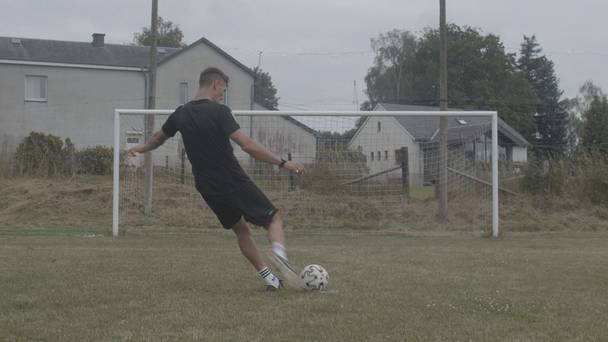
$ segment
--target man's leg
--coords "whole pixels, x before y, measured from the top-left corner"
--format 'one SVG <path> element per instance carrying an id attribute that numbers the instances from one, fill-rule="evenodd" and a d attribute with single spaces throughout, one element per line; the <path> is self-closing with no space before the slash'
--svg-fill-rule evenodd
<path id="1" fill-rule="evenodd" d="M 272 220 L 266 227 L 267 233 L 267 237 L 272 246 L 273 260 L 275 265 L 283 275 L 284 280 L 286 280 L 289 285 L 295 287 L 300 287 L 299 277 L 298 277 L 297 273 L 289 263 L 285 250 L 285 240 L 282 220 L 278 213 L 273 216 Z"/>
<path id="2" fill-rule="evenodd" d="M 273 216 L 272 220 L 266 228 L 267 230 L 267 237 L 270 243 L 276 243 L 284 246 L 285 240 L 283 229 L 283 221 L 278 213 Z"/>
<path id="3" fill-rule="evenodd" d="M 249 227 L 242 217 L 232 228 L 237 237 L 239 247 L 242 253 L 257 270 L 267 286 L 267 291 L 272 291 L 278 289 L 281 285 L 279 279 L 275 277 L 265 264 L 262 255 L 253 238 Z"/>
<path id="4" fill-rule="evenodd" d="M 262 255 L 260 251 L 254 241 L 249 227 L 242 217 L 232 228 L 237 237 L 239 247 L 242 253 L 250 262 L 257 270 L 259 270 L 266 266 L 263 260 Z"/>

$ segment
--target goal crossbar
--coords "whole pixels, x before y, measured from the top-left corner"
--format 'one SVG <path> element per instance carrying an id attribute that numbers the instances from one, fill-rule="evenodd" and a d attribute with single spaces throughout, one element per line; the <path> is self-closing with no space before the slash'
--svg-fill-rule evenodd
<path id="1" fill-rule="evenodd" d="M 473 117 L 484 117 L 491 118 L 491 143 L 492 203 L 491 207 L 492 225 L 492 236 L 497 237 L 499 233 L 499 205 L 498 150 L 498 116 L 496 111 L 280 111 L 258 110 L 232 110 L 234 116 L 312 116 L 335 117 L 396 117 L 400 116 L 409 117 L 458 117 L 462 116 Z M 114 236 L 118 236 L 119 223 L 120 169 L 120 153 L 121 149 L 120 130 L 120 115 L 127 115 L 157 114 L 164 115 L 172 114 L 175 110 L 165 109 L 115 109 L 114 114 L 114 133 L 113 188 L 113 217 L 112 232 Z"/>
<path id="2" fill-rule="evenodd" d="M 306 111 L 299 110 L 291 111 L 286 111 L 282 110 L 278 111 L 268 110 L 233 110 L 232 113 L 237 116 L 241 115 L 252 116 L 275 116 L 279 115 L 300 116 L 342 116 L 355 117 L 359 116 L 382 117 L 392 116 L 429 117 L 453 116 L 484 117 L 492 117 L 498 114 L 494 111 L 399 111 L 312 111 L 314 110 Z M 152 110 L 142 109 L 116 109 L 115 112 L 121 115 L 159 114 L 171 114 L 176 110 L 162 109 L 156 109 Z"/>

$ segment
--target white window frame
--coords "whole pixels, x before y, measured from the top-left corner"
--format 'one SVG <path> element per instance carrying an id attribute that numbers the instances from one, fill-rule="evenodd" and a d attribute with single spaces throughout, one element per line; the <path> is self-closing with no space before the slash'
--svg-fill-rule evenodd
<path id="1" fill-rule="evenodd" d="M 24 86 L 24 101 L 27 102 L 47 102 L 48 100 L 48 76 L 44 75 L 25 75 Z M 28 80 L 31 80 L 29 79 L 34 79 L 43 80 L 44 82 L 44 93 L 44 97 L 37 98 L 29 97 Z"/>
<path id="2" fill-rule="evenodd" d="M 227 105 L 228 105 L 228 98 L 229 88 L 227 84 L 224 90 L 224 104 Z"/>

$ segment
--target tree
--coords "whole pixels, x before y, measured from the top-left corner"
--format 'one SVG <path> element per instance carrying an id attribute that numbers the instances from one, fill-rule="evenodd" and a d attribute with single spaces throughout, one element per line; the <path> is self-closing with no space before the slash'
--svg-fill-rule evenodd
<path id="1" fill-rule="evenodd" d="M 517 70 L 514 56 L 506 53 L 503 44 L 496 35 L 484 35 L 477 29 L 450 24 L 447 28 L 448 34 L 448 102 L 452 108 L 497 110 L 503 119 L 529 139 L 535 131 L 532 118 L 536 96 L 534 90 L 528 83 L 523 73 Z M 369 109 L 379 102 L 387 102 L 435 106 L 439 106 L 439 59 L 440 37 L 439 30 L 428 28 L 418 37 L 406 31 L 393 30 L 372 40 L 372 48 L 376 54 L 373 66 L 369 69 L 365 79 L 369 101 L 363 104 Z"/>
<path id="2" fill-rule="evenodd" d="M 361 104 L 360 109 L 362 111 L 369 111 L 373 110 L 375 106 L 372 102 L 371 100 L 366 100 L 368 101 L 365 101 Z"/>
<path id="3" fill-rule="evenodd" d="M 270 109 L 274 110 L 278 110 L 278 102 L 279 98 L 275 96 L 277 95 L 277 90 L 273 84 L 272 79 L 268 72 L 264 72 L 261 68 L 255 67 L 253 70 L 255 74 L 254 91 L 254 101 Z"/>
<path id="4" fill-rule="evenodd" d="M 384 34 L 380 34 L 377 38 L 371 38 L 371 46 L 376 55 L 374 60 L 374 64 L 369 70 L 365 78 L 367 88 L 366 93 L 371 101 L 363 103 L 363 108 L 370 109 L 380 102 L 395 102 L 396 99 L 408 99 L 412 97 L 413 93 L 413 83 L 412 70 L 415 59 L 416 46 L 417 42 L 416 37 L 408 31 L 403 31 L 395 29 Z"/>
<path id="5" fill-rule="evenodd" d="M 519 68 L 524 74 L 537 93 L 538 100 L 537 105 L 537 112 L 542 113 L 546 113 L 556 111 L 559 107 L 559 103 L 562 92 L 559 88 L 559 82 L 554 71 L 554 63 L 545 56 L 541 55 L 542 50 L 534 35 L 530 37 L 524 36 L 524 42 L 521 44 L 520 55 L 517 62 Z"/>
<path id="6" fill-rule="evenodd" d="M 574 114 L 582 119 L 589 108 L 593 100 L 597 97 L 602 98 L 605 94 L 600 87 L 596 85 L 590 80 L 588 80 L 580 87 L 577 96 L 571 99 L 566 99 L 562 101 L 565 106 L 570 113 Z"/>
<path id="7" fill-rule="evenodd" d="M 183 33 L 179 27 L 179 25 L 175 25 L 170 21 L 164 21 L 162 17 L 158 16 L 158 38 L 157 45 L 163 47 L 171 47 L 178 48 L 186 46 L 186 44 L 182 42 L 183 37 Z M 151 46 L 152 44 L 151 30 L 147 27 L 143 27 L 141 33 L 134 33 L 134 44 L 141 46 Z"/>
<path id="8" fill-rule="evenodd" d="M 595 85 L 592 81 L 588 80 L 579 88 L 579 92 L 576 97 L 569 99 L 565 99 L 562 101 L 562 105 L 567 111 L 569 116 L 569 120 L 568 143 L 570 152 L 575 150 L 583 133 L 585 115 L 588 111 L 595 97 L 601 98 L 605 96 L 605 95 L 600 87 Z"/>
<path id="9" fill-rule="evenodd" d="M 349 130 L 348 130 L 341 134 L 341 138 L 348 142 L 353 138 L 356 133 L 366 120 L 368 116 L 360 116 L 355 123 L 355 127 Z"/>
<path id="10" fill-rule="evenodd" d="M 567 149 L 568 145 L 568 127 L 569 121 L 567 110 L 562 102 L 560 104 L 560 98 L 563 92 L 559 88 L 559 81 L 555 74 L 554 67 L 554 63 L 545 56 L 541 54 L 542 50 L 534 35 L 530 37 L 524 36 L 524 41 L 521 45 L 520 55 L 517 63 L 519 68 L 525 75 L 529 83 L 534 89 L 537 99 L 535 111 L 535 121 L 537 128 L 537 142 L 542 153 L 552 155 L 564 153 Z"/>
<path id="11" fill-rule="evenodd" d="M 447 29 L 448 33 L 448 102 L 451 107 L 459 108 L 498 111 L 499 116 L 527 138 L 531 137 L 534 131 L 532 117 L 535 94 L 522 73 L 517 70 L 513 54 L 507 54 L 499 37 L 492 34 L 484 35 L 478 29 L 450 24 Z M 416 97 L 414 101 L 421 104 L 438 105 L 439 87 L 438 83 L 440 34 L 438 29 L 426 29 L 419 43 L 415 75 L 419 75 L 416 80 Z"/>
<path id="12" fill-rule="evenodd" d="M 585 113 L 581 140 L 581 144 L 588 149 L 597 149 L 608 152 L 608 97 L 604 95 L 602 96 L 595 96 L 589 105 L 589 107 Z"/>

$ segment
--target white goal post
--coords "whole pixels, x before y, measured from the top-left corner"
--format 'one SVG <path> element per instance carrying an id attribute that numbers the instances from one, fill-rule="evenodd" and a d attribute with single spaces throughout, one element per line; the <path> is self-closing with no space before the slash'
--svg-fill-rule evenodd
<path id="1" fill-rule="evenodd" d="M 459 158 L 463 160 L 472 158 L 474 164 L 480 152 L 479 147 L 480 141 L 485 140 L 483 144 L 491 146 L 484 152 L 487 158 L 487 177 L 479 178 L 452 165 L 448 167 L 454 176 L 458 178 L 456 186 L 464 187 L 465 182 L 472 182 L 475 186 L 487 188 L 488 211 L 486 216 L 490 218 L 487 223 L 487 228 L 491 230 L 492 236 L 497 237 L 499 233 L 499 156 L 498 133 L 498 116 L 496 111 L 278 111 L 256 110 L 234 110 L 233 113 L 243 128 L 241 121 L 250 123 L 248 134 L 253 135 L 253 119 L 262 118 L 287 117 L 298 125 L 306 128 L 316 136 L 315 157 L 309 160 L 310 165 L 316 165 L 321 154 L 319 145 L 330 146 L 337 150 L 336 143 L 322 143 L 320 139 L 330 135 L 321 135 L 321 131 L 331 132 L 341 127 L 328 124 L 334 122 L 339 118 L 346 118 L 367 117 L 367 122 L 377 121 L 372 128 L 367 128 L 370 133 L 363 132 L 364 123 L 349 141 L 340 146 L 344 149 L 348 148 L 362 156 L 362 164 L 367 164 L 364 171 L 346 176 L 335 177 L 333 181 L 345 186 L 353 186 L 352 194 L 359 190 L 360 201 L 366 201 L 371 198 L 379 198 L 386 192 L 372 192 L 370 185 L 362 185 L 371 178 L 375 181 L 387 174 L 399 172 L 398 162 L 402 157 L 396 149 L 394 157 L 390 153 L 392 147 L 371 147 L 372 151 L 368 152 L 366 142 L 374 141 L 375 146 L 394 138 L 381 137 L 387 132 L 386 123 L 391 122 L 401 123 L 403 127 L 393 128 L 392 135 L 401 134 L 414 142 L 425 145 L 418 149 L 427 151 L 436 152 L 427 154 L 432 157 L 412 154 L 410 149 L 410 163 L 415 163 L 411 156 L 420 160 L 421 169 L 419 177 L 426 187 L 430 189 L 437 180 L 428 181 L 428 177 L 426 167 L 436 169 L 439 165 L 436 161 L 437 132 L 429 137 L 428 141 L 415 137 L 407 126 L 409 122 L 418 127 L 422 126 L 420 119 L 428 123 L 431 118 L 437 121 L 437 128 L 440 117 L 452 118 L 463 126 L 461 127 L 450 127 L 449 139 L 460 139 L 456 146 L 462 147 L 462 151 L 457 151 Z M 116 109 L 114 113 L 114 158 L 113 181 L 113 213 L 112 234 L 117 237 L 122 224 L 121 211 L 129 211 L 122 206 L 131 205 L 135 200 L 127 198 L 141 174 L 141 163 L 136 166 L 126 166 L 124 153 L 130 140 L 129 134 L 141 134 L 140 122 L 147 116 L 155 116 L 159 118 L 154 125 L 154 130 L 158 130 L 167 118 L 175 110 Z M 321 130 L 314 127 L 307 127 L 293 117 L 302 119 L 313 118 L 322 124 Z M 267 180 L 276 179 L 272 171 L 259 171 L 260 179 Z M 466 123 L 471 118 L 478 118 L 485 121 L 476 126 Z M 182 155 L 181 164 L 181 178 L 184 185 L 184 158 Z M 352 166 L 332 166 L 334 170 L 349 170 Z M 474 129 L 478 131 L 470 142 L 465 140 Z M 375 171 L 376 165 L 393 165 L 380 171 Z M 177 171 L 167 173 L 167 179 L 178 177 Z M 120 172 L 132 174 L 131 178 L 122 177 Z M 181 138 L 175 136 L 175 144 L 181 144 Z M 364 139 L 364 142 L 352 143 L 358 139 Z M 163 157 L 169 166 L 169 157 Z M 465 152 L 464 148 L 465 143 L 469 146 Z M 389 159 L 389 155 L 394 159 L 391 164 Z M 405 177 L 411 177 L 408 170 Z M 391 121 L 382 121 L 392 117 Z M 411 166 L 402 167 L 402 171 Z M 384 198 L 382 203 L 389 203 Z M 130 188 L 124 190 L 128 183 Z M 427 127 L 427 131 L 435 128 Z M 392 184 L 389 178 L 388 184 Z M 258 136 L 252 137 L 257 140 Z M 409 153 L 404 149 L 405 154 Z"/>

